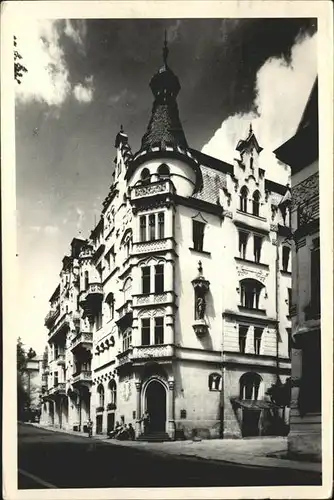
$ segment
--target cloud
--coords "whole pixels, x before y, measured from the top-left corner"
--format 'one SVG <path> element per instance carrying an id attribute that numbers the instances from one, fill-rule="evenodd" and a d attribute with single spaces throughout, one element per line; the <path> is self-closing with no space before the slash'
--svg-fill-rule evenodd
<path id="1" fill-rule="evenodd" d="M 83 53 L 85 53 L 85 40 L 87 33 L 87 26 L 85 20 L 78 20 L 74 21 L 66 19 L 65 24 L 64 34 L 72 40 Z"/>
<path id="2" fill-rule="evenodd" d="M 74 86 L 73 91 L 73 93 L 76 99 L 80 102 L 84 102 L 87 103 L 92 101 L 94 89 L 93 84 L 93 76 L 92 76 L 85 78 L 85 83 L 83 84 L 80 83 Z"/>
<path id="3" fill-rule="evenodd" d="M 272 151 L 294 134 L 302 114 L 317 74 L 317 35 L 298 37 L 291 51 L 291 58 L 289 62 L 282 58 L 269 58 L 259 70 L 256 76 L 256 90 L 257 96 L 253 105 L 254 112 L 243 114 L 236 114 L 227 118 L 209 141 L 201 150 L 205 153 L 227 161 L 233 161 L 237 153 L 234 149 L 239 139 L 246 136 L 251 122 L 260 144 L 264 149 L 260 156 L 261 162 L 267 171 L 271 169 L 270 174 L 273 178 L 278 163 Z"/>
<path id="4" fill-rule="evenodd" d="M 83 222 L 85 218 L 85 214 L 83 210 L 82 210 L 78 207 L 76 207 L 76 212 L 78 216 L 78 218 L 76 226 L 77 231 L 81 232 L 80 231 L 82 228 Z"/>
<path id="5" fill-rule="evenodd" d="M 84 54 L 85 49 L 84 42 L 87 30 L 85 22 L 81 21 L 76 22 L 67 20 L 65 24 L 56 20 L 37 20 L 31 19 L 28 24 L 26 20 L 18 20 L 15 30 L 18 46 L 17 48 L 22 57 L 22 62 L 29 71 L 23 75 L 21 84 L 16 86 L 16 95 L 18 102 L 25 103 L 33 101 L 43 102 L 50 106 L 59 107 L 72 92 L 75 98 L 80 102 L 90 102 L 93 94 L 92 77 L 86 78 L 84 84 L 79 83 L 72 88 L 70 81 L 70 70 L 66 62 L 64 49 L 61 44 L 61 36 L 64 35 L 73 40 L 78 50 Z"/>

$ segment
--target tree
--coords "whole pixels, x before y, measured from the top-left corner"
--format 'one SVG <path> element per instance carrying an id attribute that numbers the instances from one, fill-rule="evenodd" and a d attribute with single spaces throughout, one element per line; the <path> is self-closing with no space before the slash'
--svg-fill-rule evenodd
<path id="1" fill-rule="evenodd" d="M 20 62 L 23 59 L 17 49 L 16 51 L 17 43 L 17 39 L 15 35 L 14 37 L 14 79 L 18 82 L 16 83 L 21 84 L 21 80 L 23 76 L 23 72 L 24 73 L 28 72 L 27 68 Z"/>
<path id="2" fill-rule="evenodd" d="M 27 358 L 23 343 L 22 343 L 20 336 L 17 340 L 17 404 L 18 418 L 22 419 L 26 408 L 29 407 L 30 401 L 29 394 L 25 385 L 25 378 L 27 371 Z"/>
<path id="3" fill-rule="evenodd" d="M 290 407 L 291 393 L 291 379 L 292 378 L 288 377 L 283 385 L 282 382 L 278 381 L 269 388 L 266 393 L 270 396 L 271 401 L 275 404 L 280 407 Z"/>

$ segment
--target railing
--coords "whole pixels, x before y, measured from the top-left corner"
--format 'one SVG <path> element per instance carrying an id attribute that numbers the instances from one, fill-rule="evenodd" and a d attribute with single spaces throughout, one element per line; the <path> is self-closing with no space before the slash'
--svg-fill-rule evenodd
<path id="1" fill-rule="evenodd" d="M 167 179 L 163 181 L 153 182 L 149 184 L 137 186 L 133 187 L 131 191 L 131 198 L 132 200 L 145 197 L 155 196 L 161 194 L 166 194 L 174 192 L 174 188 L 170 180 Z"/>
<path id="2" fill-rule="evenodd" d="M 165 250 L 172 250 L 174 246 L 173 242 L 174 241 L 170 238 L 166 239 L 161 239 L 143 242 L 138 242 L 133 244 L 133 253 L 136 254 L 148 253 L 153 252 Z"/>
<path id="3" fill-rule="evenodd" d="M 51 309 L 45 317 L 44 323 L 46 327 L 47 326 L 54 322 L 57 317 L 59 316 L 60 312 L 60 307 L 58 307 L 54 309 Z"/>
<path id="4" fill-rule="evenodd" d="M 136 295 L 133 296 L 133 306 L 152 305 L 166 303 L 173 303 L 175 300 L 175 296 L 173 292 L 163 292 L 161 293 L 155 293 Z"/>
<path id="5" fill-rule="evenodd" d="M 253 215 L 252 213 L 244 212 L 238 209 L 237 209 L 234 216 L 234 220 L 237 224 L 238 222 L 267 231 L 269 231 L 270 227 L 270 225 L 266 218 L 264 217 Z"/>
<path id="6" fill-rule="evenodd" d="M 65 394 L 66 390 L 66 386 L 65 382 L 58 382 L 52 387 L 48 390 L 48 394 L 50 395 L 55 394 Z"/>
<path id="7" fill-rule="evenodd" d="M 92 380 L 92 371 L 88 370 L 82 370 L 81 372 L 73 374 L 73 380 L 72 378 L 73 384 L 83 382 L 91 382 Z"/>
<path id="8" fill-rule="evenodd" d="M 117 354 L 116 356 L 118 360 L 118 365 L 119 367 L 124 365 L 132 363 L 132 347 L 125 351 Z"/>
<path id="9" fill-rule="evenodd" d="M 88 346 L 86 347 L 91 347 L 93 342 L 93 334 L 90 332 L 81 332 L 72 340 L 71 345 L 71 350 L 75 349 L 77 347 L 81 344 L 85 344 Z"/>
<path id="10" fill-rule="evenodd" d="M 132 359 L 153 358 L 161 358 L 172 357 L 174 354 L 174 346 L 169 344 L 163 345 L 137 346 L 133 348 L 132 355 Z"/>
<path id="11" fill-rule="evenodd" d="M 119 317 L 120 318 L 124 317 L 127 314 L 132 312 L 132 307 L 131 309 L 132 301 L 133 300 L 129 299 L 118 309 L 117 309 Z"/>
<path id="12" fill-rule="evenodd" d="M 107 406 L 107 411 L 115 410 L 116 408 L 116 404 L 114 403 L 108 403 Z"/>
<path id="13" fill-rule="evenodd" d="M 89 284 L 87 291 L 86 299 L 87 301 L 91 299 L 100 298 L 104 297 L 103 296 L 103 288 L 102 284 L 98 283 L 93 283 Z"/>

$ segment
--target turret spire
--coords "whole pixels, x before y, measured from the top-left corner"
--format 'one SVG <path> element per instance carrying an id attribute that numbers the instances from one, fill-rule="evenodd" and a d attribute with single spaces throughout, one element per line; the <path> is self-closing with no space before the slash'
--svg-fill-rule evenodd
<path id="1" fill-rule="evenodd" d="M 167 38 L 167 30 L 165 29 L 164 47 L 163 48 L 163 61 L 165 66 L 167 66 L 167 60 L 169 51 L 168 47 Z"/>

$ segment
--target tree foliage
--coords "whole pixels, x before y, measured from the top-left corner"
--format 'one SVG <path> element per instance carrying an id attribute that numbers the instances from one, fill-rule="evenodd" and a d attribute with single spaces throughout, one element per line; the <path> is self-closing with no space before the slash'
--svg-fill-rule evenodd
<path id="1" fill-rule="evenodd" d="M 23 59 L 20 53 L 18 52 L 17 47 L 17 39 L 15 35 L 14 38 L 14 77 L 17 83 L 20 84 L 24 73 L 28 72 L 27 68 L 22 64 L 22 59 Z"/>
<path id="2" fill-rule="evenodd" d="M 31 407 L 31 395 L 28 390 L 26 381 L 28 376 L 27 365 L 27 361 L 35 356 L 36 356 L 36 352 L 31 348 L 26 352 L 24 345 L 20 337 L 17 340 L 17 402 L 18 418 L 23 420 L 24 412 Z"/>
<path id="3" fill-rule="evenodd" d="M 284 384 L 278 381 L 269 388 L 266 393 L 270 396 L 271 401 L 278 406 L 283 407 L 290 407 L 291 393 L 291 388 L 292 384 L 291 382 L 291 378 L 289 377 Z"/>

